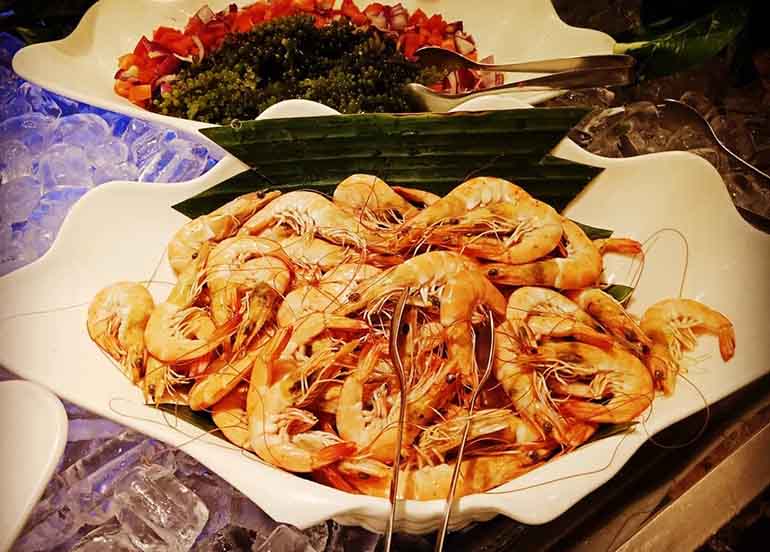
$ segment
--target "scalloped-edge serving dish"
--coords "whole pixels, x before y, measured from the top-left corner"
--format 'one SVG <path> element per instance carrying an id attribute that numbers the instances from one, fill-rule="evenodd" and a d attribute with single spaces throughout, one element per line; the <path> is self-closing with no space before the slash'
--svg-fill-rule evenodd
<path id="1" fill-rule="evenodd" d="M 4 443 L 0 451 L 0 464 L 3 468 L 0 478 L 0 486 L 3 490 L 3 499 L 0 503 L 0 550 L 8 550 L 22 529 L 31 511 L 44 492 L 62 456 L 67 442 L 68 428 L 67 414 L 60 400 L 46 388 L 33 382 L 18 380 L 0 381 L 0 442 Z"/>
<path id="2" fill-rule="evenodd" d="M 154 121 L 185 130 L 193 130 L 209 125 L 189 120 L 161 115 L 137 107 L 113 91 L 113 76 L 117 68 L 117 57 L 132 50 L 143 34 L 150 36 L 155 28 L 161 25 L 183 28 L 190 17 L 206 2 L 216 11 L 227 6 L 231 0 L 100 0 L 89 9 L 73 32 L 62 40 L 27 46 L 17 53 L 13 60 L 14 71 L 27 80 L 62 95 L 103 108 Z M 439 12 L 448 20 L 463 20 L 466 30 L 475 36 L 482 57 L 493 52 L 497 61 L 508 62 L 582 55 L 611 53 L 615 41 L 606 34 L 593 30 L 571 27 L 560 20 L 549 0 L 519 0 L 515 2 L 451 0 L 404 0 L 403 4 L 411 11 L 419 7 L 429 14 Z M 555 96 L 554 92 L 523 93 L 519 92 L 510 95 L 531 104 Z M 506 74 L 510 81 L 521 80 L 534 74 Z M 359 7 L 365 6 L 369 0 L 356 0 Z M 234 3 L 242 6 L 253 2 L 240 0 Z"/>
<path id="3" fill-rule="evenodd" d="M 528 524 L 548 523 L 613 476 L 649 437 L 770 372 L 770 347 L 764 318 L 770 307 L 770 237 L 747 224 L 736 211 L 720 176 L 707 161 L 688 153 L 670 152 L 625 159 L 608 159 L 591 155 L 565 139 L 553 153 L 565 158 L 606 168 L 565 211 L 577 220 L 647 242 L 645 262 L 630 309 L 636 315 L 661 298 L 682 295 L 702 301 L 726 314 L 734 323 L 737 336 L 737 354 L 728 364 L 721 361 L 714 338 L 704 337 L 694 354 L 698 360 L 672 397 L 657 399 L 632 433 L 610 437 L 560 457 L 491 492 L 462 497 L 453 510 L 452 529 L 501 514 Z M 132 385 L 90 339 L 85 328 L 87 305 L 99 289 L 118 280 L 153 281 L 149 288 L 157 300 L 165 298 L 175 278 L 166 259 L 166 242 L 187 219 L 170 206 L 240 171 L 244 166 L 229 155 L 207 174 L 189 182 L 167 185 L 112 181 L 90 191 L 74 205 L 50 251 L 39 260 L 0 279 L 0 364 L 22 377 L 41 383 L 64 399 L 185 450 L 240 490 L 277 520 L 305 528 L 328 518 L 382 532 L 388 513 L 388 500 L 344 493 L 257 462 L 253 456 L 174 417 L 144 405 L 140 390 Z M 437 529 L 443 513 L 442 501 L 406 501 L 399 511 L 398 531 L 422 533 Z M 304 116 L 328 114 L 330 109 L 315 103 L 295 100 L 276 105 L 266 116 Z M 628 259 L 607 257 L 605 276 L 609 282 L 631 282 L 635 267 Z M 476 100 L 478 109 L 516 107 L 509 99 L 489 98 Z"/>

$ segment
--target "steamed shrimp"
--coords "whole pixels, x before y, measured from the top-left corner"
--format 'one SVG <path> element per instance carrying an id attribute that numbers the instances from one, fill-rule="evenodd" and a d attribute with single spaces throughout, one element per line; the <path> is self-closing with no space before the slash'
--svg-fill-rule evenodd
<path id="1" fill-rule="evenodd" d="M 87 323 L 88 332 L 91 338 L 100 348 L 117 361 L 125 374 L 133 383 L 137 383 L 143 374 L 145 367 L 145 346 L 144 331 L 154 307 L 154 301 L 147 288 L 140 284 L 131 282 L 118 282 L 99 291 L 89 305 Z"/>
<path id="2" fill-rule="evenodd" d="M 657 386 L 668 395 L 674 391 L 677 376 L 680 370 L 684 352 L 692 350 L 696 343 L 696 332 L 705 332 L 717 335 L 721 357 L 725 361 L 730 360 L 735 353 L 735 334 L 733 326 L 729 319 L 719 312 L 693 300 L 687 299 L 665 299 L 648 308 L 642 317 L 641 328 L 652 341 L 651 349 L 647 361 Z"/>
<path id="3" fill-rule="evenodd" d="M 299 236 L 317 236 L 339 245 L 349 245 L 361 250 L 367 248 L 387 252 L 380 238 L 374 233 L 368 230 L 351 215 L 345 212 L 325 197 L 317 193 L 305 191 L 292 191 L 274 200 L 245 222 L 239 231 L 239 235 L 254 235 L 271 226 L 277 224 L 286 226 Z"/>
<path id="4" fill-rule="evenodd" d="M 639 359 L 622 348 L 616 347 L 608 351 L 579 342 L 543 344 L 536 354 L 528 356 L 526 362 L 544 372 L 552 390 L 568 398 L 559 402 L 561 412 L 587 422 L 598 423 L 623 423 L 634 419 L 650 406 L 654 397 L 653 381 L 646 367 Z"/>
<path id="5" fill-rule="evenodd" d="M 560 338 L 569 337 L 604 348 L 610 347 L 612 343 L 612 337 L 599 331 L 597 322 L 593 319 L 576 304 L 563 295 L 556 291 L 548 288 L 525 286 L 514 291 L 509 298 L 506 313 L 507 319 L 521 322 L 527 325 L 538 342 L 541 337 L 550 338 Z"/>
<path id="6" fill-rule="evenodd" d="M 647 354 L 652 344 L 650 339 L 622 305 L 611 296 L 598 288 L 588 288 L 567 292 L 567 296 L 601 324 L 612 335 L 626 345 L 638 355 Z"/>
<path id="7" fill-rule="evenodd" d="M 176 232 L 168 246 L 168 259 L 175 273 L 179 274 L 197 255 L 202 244 L 209 241 L 217 242 L 233 235 L 243 223 L 258 211 L 279 196 L 280 192 L 263 192 L 259 191 L 240 196 L 221 207 L 208 214 L 202 215 L 186 224 Z"/>
<path id="8" fill-rule="evenodd" d="M 376 176 L 363 174 L 354 174 L 340 182 L 334 191 L 333 200 L 335 204 L 358 219 L 370 228 L 388 229 L 403 222 L 407 218 L 417 213 L 417 209 L 410 204 L 382 180 Z"/>
<path id="9" fill-rule="evenodd" d="M 603 268 L 602 257 L 598 249 L 579 226 L 568 219 L 562 217 L 562 223 L 566 245 L 566 256 L 545 259 L 518 265 L 512 265 L 500 263 L 492 263 L 485 266 L 486 274 L 493 282 L 508 285 L 536 285 L 567 289 L 578 289 L 595 285 L 600 278 Z"/>

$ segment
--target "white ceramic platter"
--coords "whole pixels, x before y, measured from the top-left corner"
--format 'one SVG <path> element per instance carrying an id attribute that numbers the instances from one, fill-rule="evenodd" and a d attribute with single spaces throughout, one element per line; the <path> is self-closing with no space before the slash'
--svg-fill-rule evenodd
<path id="1" fill-rule="evenodd" d="M 206 125 L 188 120 L 159 115 L 140 109 L 115 93 L 113 87 L 118 56 L 132 51 L 143 33 L 151 38 L 154 29 L 161 25 L 183 28 L 190 18 L 207 0 L 101 0 L 89 9 L 74 32 L 63 40 L 32 45 L 24 48 L 13 58 L 13 68 L 23 78 L 62 95 L 100 107 L 164 123 L 181 129 L 192 130 Z M 403 4 L 410 12 L 419 7 L 429 14 L 439 12 L 448 20 L 463 20 L 466 31 L 474 35 L 482 57 L 493 52 L 497 61 L 506 62 L 595 54 L 612 53 L 613 38 L 597 31 L 570 27 L 559 19 L 549 0 L 531 0 L 470 2 L 466 0 L 404 0 Z M 532 104 L 552 97 L 555 93 L 534 93 L 516 93 L 517 98 Z M 230 0 L 211 0 L 207 3 L 216 11 L 228 6 Z M 511 81 L 534 76 L 526 74 L 507 75 Z M 366 0 L 356 0 L 361 9 L 370 2 Z M 237 1 L 240 6 L 252 1 Z"/>
<path id="2" fill-rule="evenodd" d="M 66 412 L 60 400 L 47 389 L 32 382 L 15 380 L 0 382 L 0 441 L 3 445 L 0 449 L 0 487 L 3 491 L 3 498 L 0 502 L 0 550 L 8 550 L 20 532 L 29 514 L 43 493 L 62 455 L 67 441 L 68 423 Z"/>
<path id="3" fill-rule="evenodd" d="M 454 510 L 453 528 L 502 514 L 525 523 L 538 524 L 552 520 L 612 477 L 648 437 L 675 422 L 714 402 L 770 371 L 770 342 L 766 338 L 766 313 L 770 311 L 770 287 L 763 284 L 770 275 L 770 237 L 747 225 L 734 208 L 719 174 L 705 161 L 691 154 L 672 152 L 626 159 L 608 159 L 592 156 L 565 139 L 555 153 L 563 157 L 607 168 L 568 208 L 567 215 L 589 224 L 614 229 L 618 235 L 651 241 L 631 311 L 638 314 L 655 301 L 678 294 L 685 267 L 683 294 L 720 310 L 733 321 L 737 335 L 737 354 L 727 365 L 721 361 L 713 338 L 704 337 L 695 355 L 702 358 L 687 374 L 697 391 L 682 380 L 674 397 L 657 399 L 640 427 L 629 435 L 612 437 L 565 455 L 491 492 L 462 498 Z M 144 405 L 140 390 L 129 383 L 89 338 L 85 328 L 87 305 L 101 287 L 120 280 L 154 281 L 150 289 L 159 301 L 166 297 L 174 278 L 165 256 L 166 243 L 187 219 L 169 207 L 241 170 L 243 166 L 229 155 L 206 175 L 185 183 L 164 185 L 126 182 L 110 182 L 87 193 L 73 208 L 50 251 L 39 260 L 0 279 L 0 364 L 22 377 L 39 382 L 65 399 L 171 444 L 179 446 L 234 485 L 277 520 L 305 527 L 329 518 L 382 531 L 389 509 L 385 499 L 347 494 L 258 463 L 252 457 L 186 423 Z M 426 532 L 436 529 L 443 513 L 443 503 L 407 501 L 400 513 L 399 531 Z M 310 102 L 292 101 L 277 105 L 271 114 L 305 116 L 328 113 L 328 108 Z M 606 279 L 616 283 L 630 282 L 632 269 L 627 259 L 607 259 Z M 478 103 L 478 108 L 514 107 L 497 98 Z"/>

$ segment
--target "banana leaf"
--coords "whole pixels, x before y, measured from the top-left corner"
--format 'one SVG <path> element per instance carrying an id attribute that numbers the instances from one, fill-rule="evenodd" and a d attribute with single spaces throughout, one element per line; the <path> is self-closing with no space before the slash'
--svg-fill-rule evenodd
<path id="1" fill-rule="evenodd" d="M 157 404 L 159 405 L 147 404 L 169 414 L 170 414 L 200 429 L 204 432 L 224 440 L 226 439 L 221 432 L 212 419 L 211 414 L 205 411 L 196 411 L 185 405 L 170 403 Z"/>
<path id="2" fill-rule="evenodd" d="M 746 2 L 725 2 L 721 3 L 707 13 L 674 28 L 664 30 L 649 26 L 632 42 L 617 42 L 614 48 L 614 53 L 631 55 L 637 60 L 640 79 L 669 75 L 700 64 L 714 57 L 736 40 L 739 34 L 747 24 L 750 8 Z"/>

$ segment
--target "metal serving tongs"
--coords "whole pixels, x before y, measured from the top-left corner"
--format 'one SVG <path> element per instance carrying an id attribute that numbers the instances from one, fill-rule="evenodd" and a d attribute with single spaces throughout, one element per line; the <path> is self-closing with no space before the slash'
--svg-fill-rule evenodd
<path id="1" fill-rule="evenodd" d="M 619 86 L 631 84 L 635 81 L 636 75 L 634 58 L 626 55 L 600 55 L 537 61 L 513 64 L 483 64 L 446 49 L 431 47 L 426 47 L 416 51 L 422 65 L 436 65 L 450 69 L 465 68 L 488 71 L 553 73 L 516 82 L 469 92 L 453 94 L 438 92 L 418 83 L 410 83 L 404 86 L 416 109 L 432 112 L 446 112 L 471 99 L 484 96 L 509 93 L 513 91 L 540 91 L 573 90 L 603 86 Z"/>
<path id="2" fill-rule="evenodd" d="M 406 397 L 406 382 L 403 364 L 400 354 L 400 341 L 406 336 L 401 327 L 406 304 L 411 291 L 407 287 L 402 293 L 398 301 L 391 320 L 389 346 L 389 353 L 398 382 L 400 395 L 399 410 L 399 416 L 396 445 L 393 464 L 391 482 L 389 494 L 390 510 L 385 533 L 383 552 L 389 552 L 391 548 L 398 500 L 398 487 L 400 472 L 401 450 L 407 402 Z"/>
<path id="3" fill-rule="evenodd" d="M 445 509 L 441 527 L 436 536 L 434 552 L 442 552 L 447 532 L 464 453 L 477 398 L 488 379 L 491 373 L 493 363 L 495 346 L 495 326 L 492 312 L 486 308 L 484 326 L 476 334 L 474 353 L 477 369 L 483 369 L 477 386 L 473 391 L 468 408 L 468 416 L 466 420 L 462 437 L 458 450 L 455 465 L 450 483 L 449 491 L 446 498 Z"/>

